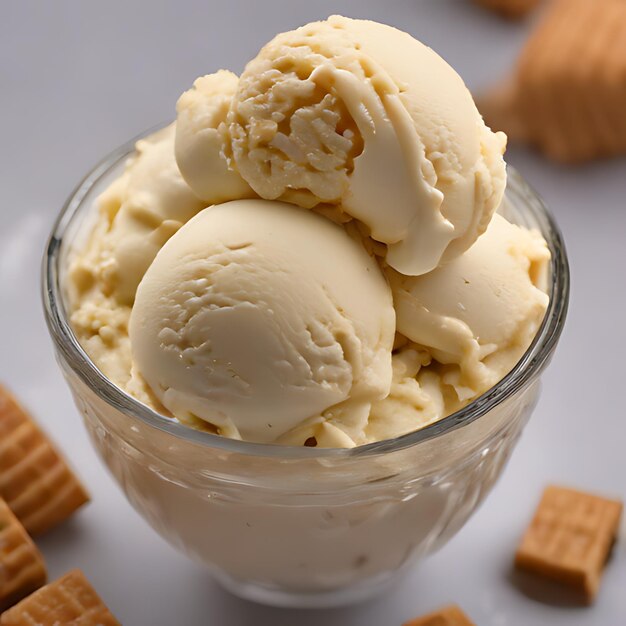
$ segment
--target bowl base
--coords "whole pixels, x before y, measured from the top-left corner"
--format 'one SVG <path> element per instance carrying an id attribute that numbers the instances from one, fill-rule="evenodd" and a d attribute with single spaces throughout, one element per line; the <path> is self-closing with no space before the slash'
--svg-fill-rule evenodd
<path id="1" fill-rule="evenodd" d="M 233 578 L 222 572 L 213 572 L 214 578 L 225 590 L 242 599 L 270 606 L 285 608 L 327 609 L 359 603 L 377 596 L 386 591 L 406 575 L 407 567 L 372 578 L 352 586 L 327 591 L 311 592 L 306 592 L 268 586 L 258 583 L 241 581 Z"/>

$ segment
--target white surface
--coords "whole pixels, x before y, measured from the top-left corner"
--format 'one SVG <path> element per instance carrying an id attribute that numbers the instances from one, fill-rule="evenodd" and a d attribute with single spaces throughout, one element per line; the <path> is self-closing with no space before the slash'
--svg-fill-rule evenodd
<path id="1" fill-rule="evenodd" d="M 144 128 L 173 116 L 175 99 L 199 75 L 225 66 L 237 70 L 275 32 L 336 12 L 377 19 L 402 27 L 432 46 L 459 70 L 471 88 L 487 84 L 511 62 L 527 27 L 505 24 L 460 0 L 353 0 L 302 2 L 282 0 L 212 2 L 107 2 L 6 0 L 0 4 L 0 111 L 3 121 L 0 173 L 2 227 L 0 231 L 0 378 L 26 402 L 71 457 L 93 494 L 94 502 L 67 524 L 40 541 L 53 578 L 74 566 L 82 567 L 125 626 L 218 625 L 292 626 L 371 626 L 394 625 L 445 603 L 458 602 L 480 626 L 526 626 L 551 624 L 620 626 L 626 622 L 626 548 L 623 540 L 609 565 L 596 606 L 589 609 L 569 606 L 564 596 L 541 589 L 524 593 L 511 575 L 512 552 L 546 481 L 561 482 L 623 497 L 626 493 L 626 418 L 621 403 L 624 369 L 621 352 L 626 350 L 624 268 L 626 264 L 626 159 L 572 169 L 560 168 L 527 151 L 511 150 L 507 158 L 536 186 L 558 218 L 568 243 L 573 275 L 571 313 L 559 350 L 546 377 L 541 403 L 500 483 L 474 518 L 448 546 L 421 565 L 392 594 L 353 608 L 314 612 L 277 610 L 240 601 L 220 589 L 204 570 L 169 548 L 131 509 L 92 451 L 53 357 L 39 301 L 39 263 L 47 233 L 58 210 L 76 182 L 104 154 Z"/>

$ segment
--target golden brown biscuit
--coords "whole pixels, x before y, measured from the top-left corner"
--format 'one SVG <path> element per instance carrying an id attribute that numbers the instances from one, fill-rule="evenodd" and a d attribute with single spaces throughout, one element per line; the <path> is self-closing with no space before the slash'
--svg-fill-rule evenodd
<path id="1" fill-rule="evenodd" d="M 475 626 L 473 622 L 463 613 L 460 608 L 455 605 L 452 605 L 438 610 L 405 623 L 404 626 Z"/>
<path id="2" fill-rule="evenodd" d="M 73 512 L 89 500 L 86 491 L 46 436 L 38 427 L 28 413 L 20 406 L 12 395 L 0 386 L 0 494 L 31 536 L 42 533 L 69 517 Z"/>
<path id="3" fill-rule="evenodd" d="M 28 595 L 46 583 L 47 578 L 46 569 L 43 557 L 20 522 L 14 515 L 4 501 L 0 497 L 0 611 L 4 610 Z"/>
<path id="4" fill-rule="evenodd" d="M 478 4 L 499 14 L 505 17 L 514 19 L 522 17 L 532 11 L 542 0 L 473 0 Z"/>
<path id="5" fill-rule="evenodd" d="M 78 569 L 70 572 L 61 578 L 37 591 L 0 616 L 0 626 L 59 626 L 63 625 L 82 626 L 120 626 L 119 622 L 114 617 L 89 583 L 82 572 Z"/>
<path id="6" fill-rule="evenodd" d="M 549 156 L 561 162 L 575 162 L 626 153 L 626 2 L 619 0 L 554 0 L 524 48 L 512 77 L 508 83 L 477 99 L 477 103 L 487 122 L 492 128 L 506 131 L 510 139 L 535 145 Z"/>
<path id="7" fill-rule="evenodd" d="M 524 536 L 515 556 L 515 565 L 520 568 L 571 586 L 580 591 L 587 602 L 591 602 L 597 593 L 605 564 L 618 530 L 623 503 L 590 494 L 561 487 L 549 486 L 545 490 L 538 508 L 532 521 Z"/>

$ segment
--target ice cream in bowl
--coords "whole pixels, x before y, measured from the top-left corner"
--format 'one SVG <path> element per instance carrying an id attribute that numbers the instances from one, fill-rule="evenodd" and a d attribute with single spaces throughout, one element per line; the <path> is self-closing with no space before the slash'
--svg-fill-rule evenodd
<path id="1" fill-rule="evenodd" d="M 128 143 L 106 158 L 81 182 L 64 207 L 51 236 L 44 265 L 44 303 L 57 357 L 96 448 L 134 507 L 172 544 L 208 565 L 222 584 L 243 597 L 280 605 L 321 606 L 351 602 L 380 591 L 421 557 L 441 546 L 460 529 L 497 480 L 539 396 L 540 375 L 556 347 L 567 309 L 569 286 L 567 261 L 560 233 L 540 199 L 503 160 L 506 137 L 486 127 L 460 77 L 437 54 L 407 34 L 382 24 L 336 16 L 277 36 L 237 75 L 224 70 L 200 78 L 178 100 L 176 121 Z"/>

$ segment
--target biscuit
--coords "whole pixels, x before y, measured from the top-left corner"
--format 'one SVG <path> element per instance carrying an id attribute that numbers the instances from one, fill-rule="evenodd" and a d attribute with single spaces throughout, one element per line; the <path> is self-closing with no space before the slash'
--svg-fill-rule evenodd
<path id="1" fill-rule="evenodd" d="M 572 163 L 626 153 L 626 2 L 619 0 L 554 0 L 524 47 L 513 75 L 506 83 L 477 98 L 477 104 L 486 121 L 493 129 L 506 131 L 510 139 L 533 145 L 557 161 Z"/>
<path id="2" fill-rule="evenodd" d="M 0 494 L 31 536 L 41 534 L 64 520 L 90 499 L 84 488 L 46 436 L 10 393 L 0 387 Z"/>
<path id="3" fill-rule="evenodd" d="M 121 626 L 105 605 L 80 570 L 73 570 L 61 578 L 40 589 L 0 616 L 0 626 L 58 626 L 69 623 L 73 626 Z"/>
<path id="4" fill-rule="evenodd" d="M 4 610 L 28 595 L 46 583 L 47 576 L 44 560 L 41 554 L 22 525 L 14 515 L 4 501 L 0 498 L 0 611 Z"/>
<path id="5" fill-rule="evenodd" d="M 562 487 L 550 486 L 545 489 L 539 505 L 515 555 L 515 565 L 519 568 L 568 585 L 579 591 L 587 602 L 593 601 L 599 587 L 603 570 L 618 531 L 623 503 Z"/>
<path id="6" fill-rule="evenodd" d="M 505 17 L 514 19 L 522 17 L 530 12 L 537 7 L 541 0 L 473 0 L 478 4 Z"/>
<path id="7" fill-rule="evenodd" d="M 473 622 L 463 613 L 460 608 L 455 605 L 452 605 L 438 610 L 405 623 L 404 626 L 475 626 Z"/>

